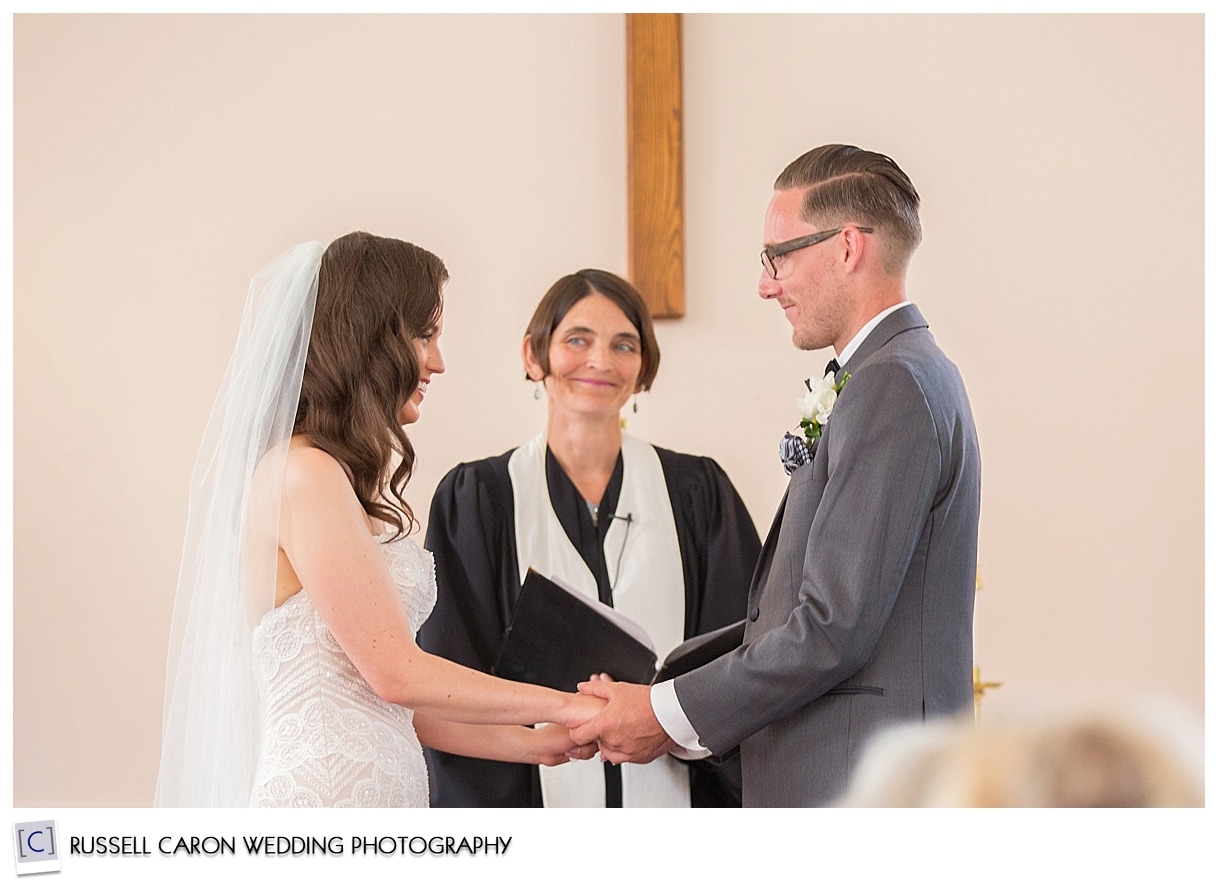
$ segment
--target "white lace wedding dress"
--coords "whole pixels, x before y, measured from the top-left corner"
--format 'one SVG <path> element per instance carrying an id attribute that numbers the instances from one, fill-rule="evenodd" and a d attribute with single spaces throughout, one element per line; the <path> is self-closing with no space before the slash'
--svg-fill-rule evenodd
<path id="1" fill-rule="evenodd" d="M 303 589 L 265 616 L 254 631 L 253 646 L 262 711 L 261 744 L 250 805 L 257 807 L 424 807 L 428 805 L 427 770 L 410 709 L 388 703 L 376 695 L 331 635 Z M 432 555 L 407 537 L 391 543 L 381 536 L 380 544 L 415 633 L 436 604 L 436 582 Z"/>

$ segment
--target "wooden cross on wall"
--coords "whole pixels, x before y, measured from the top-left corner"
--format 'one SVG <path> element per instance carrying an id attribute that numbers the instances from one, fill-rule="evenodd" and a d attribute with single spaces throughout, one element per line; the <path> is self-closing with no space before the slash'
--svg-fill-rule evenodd
<path id="1" fill-rule="evenodd" d="M 677 318 L 685 314 L 684 267 L 681 17 L 678 13 L 626 14 L 627 75 L 628 205 L 628 277 L 647 302 L 653 318 Z"/>

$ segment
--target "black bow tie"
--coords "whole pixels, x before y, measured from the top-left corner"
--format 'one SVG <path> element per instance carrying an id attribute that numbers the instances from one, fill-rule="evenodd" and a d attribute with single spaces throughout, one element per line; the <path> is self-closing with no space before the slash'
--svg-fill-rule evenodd
<path id="1" fill-rule="evenodd" d="M 835 375 L 840 370 L 840 366 L 836 358 L 831 358 L 825 369 L 825 374 L 829 374 L 831 373 Z"/>

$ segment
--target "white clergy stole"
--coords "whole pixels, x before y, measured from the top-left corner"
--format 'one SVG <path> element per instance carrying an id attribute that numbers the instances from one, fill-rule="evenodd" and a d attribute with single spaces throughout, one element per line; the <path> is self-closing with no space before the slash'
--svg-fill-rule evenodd
<path id="1" fill-rule="evenodd" d="M 650 635 L 660 659 L 684 640 L 685 593 L 680 551 L 672 509 L 659 457 L 651 445 L 624 434 L 622 440 L 623 478 L 616 514 L 603 543 L 615 608 L 640 624 Z M 513 489 L 515 528 L 521 582 L 530 567 L 597 600 L 597 581 L 568 537 L 551 504 L 545 469 L 546 441 L 544 433 L 517 449 L 507 463 Z M 689 807 L 689 769 L 668 755 L 646 765 L 626 764 L 622 766 L 623 807 Z M 605 807 L 604 775 L 599 758 L 539 769 L 544 803 L 548 807 Z"/>

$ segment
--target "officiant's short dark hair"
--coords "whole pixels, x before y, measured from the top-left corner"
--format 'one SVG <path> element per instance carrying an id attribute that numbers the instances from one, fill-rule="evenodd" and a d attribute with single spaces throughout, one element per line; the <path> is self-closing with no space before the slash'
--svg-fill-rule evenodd
<path id="1" fill-rule="evenodd" d="M 626 280 L 610 272 L 596 269 L 583 269 L 558 279 L 549 289 L 538 304 L 526 330 L 533 355 L 548 377 L 550 372 L 549 349 L 552 333 L 568 312 L 578 302 L 591 294 L 601 294 L 618 306 L 639 333 L 642 362 L 638 383 L 640 390 L 646 391 L 650 388 L 658 371 L 660 352 L 649 309 L 639 292 Z"/>
<path id="2" fill-rule="evenodd" d="M 892 275 L 904 270 L 922 237 L 919 215 L 920 196 L 906 173 L 888 156 L 849 145 L 829 144 L 810 150 L 788 165 L 775 181 L 774 189 L 780 191 L 808 188 L 801 207 L 804 220 L 832 227 L 853 223 L 875 228 L 885 238 L 884 269 Z"/>

